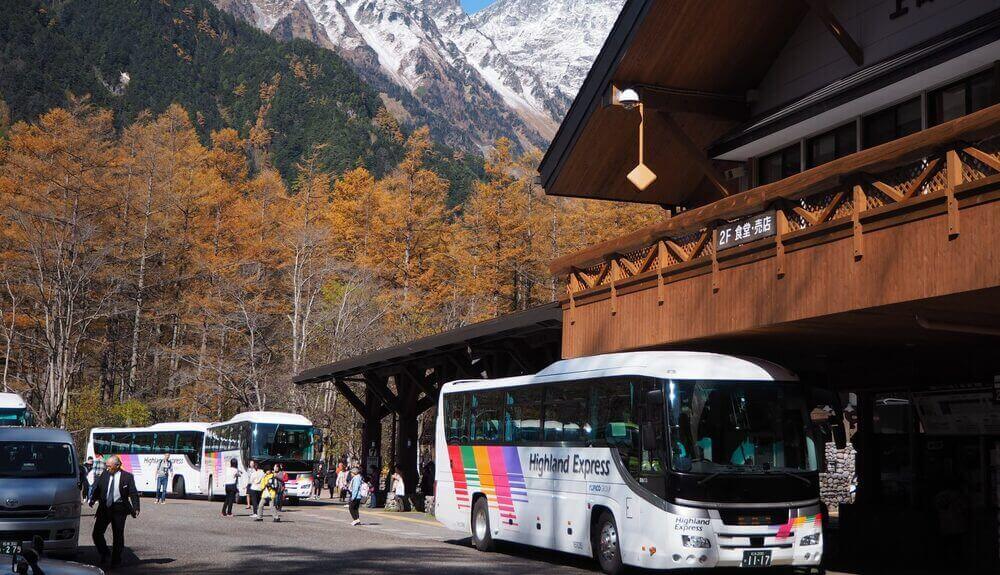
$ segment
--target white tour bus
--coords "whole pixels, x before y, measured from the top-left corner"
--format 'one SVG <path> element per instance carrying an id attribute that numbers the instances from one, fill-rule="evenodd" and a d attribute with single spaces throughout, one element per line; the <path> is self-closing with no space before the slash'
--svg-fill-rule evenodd
<path id="1" fill-rule="evenodd" d="M 28 427 L 34 425 L 34 419 L 24 399 L 19 394 L 2 392 L 0 395 L 0 426 L 5 426 Z"/>
<path id="2" fill-rule="evenodd" d="M 204 438 L 209 424 L 194 422 L 168 422 L 140 428 L 95 428 L 91 430 L 87 448 L 87 456 L 102 455 L 105 459 L 110 455 L 118 455 L 122 462 L 122 468 L 134 475 L 137 488 L 140 492 L 156 493 L 156 465 L 167 452 L 171 456 L 173 474 L 169 479 L 168 490 L 172 495 L 183 498 L 190 494 L 202 494 L 200 483 Z"/>
<path id="3" fill-rule="evenodd" d="M 474 545 L 485 552 L 499 539 L 595 557 L 606 573 L 620 573 L 625 565 L 656 569 L 787 566 L 820 567 L 823 547 L 817 459 L 825 442 L 811 400 L 822 394 L 801 385 L 794 374 L 766 361 L 706 353 L 664 351 L 612 354 L 559 361 L 535 375 L 493 380 L 462 380 L 443 385 L 436 431 L 436 518 L 451 529 L 471 532 Z M 834 405 L 826 394 L 816 405 Z"/>
<path id="4" fill-rule="evenodd" d="M 290 413 L 259 411 L 238 414 L 228 421 L 211 425 L 206 435 L 203 470 L 201 478 L 203 491 L 211 497 L 224 495 L 224 469 L 232 459 L 236 459 L 243 478 L 239 483 L 239 496 L 245 496 L 247 487 L 247 470 L 251 459 L 268 470 L 276 463 L 280 463 L 289 476 L 289 480 L 286 484 L 286 495 L 292 504 L 302 497 L 310 497 L 313 488 L 312 473 L 318 458 L 318 452 L 321 444 L 318 431 L 306 417 Z"/>

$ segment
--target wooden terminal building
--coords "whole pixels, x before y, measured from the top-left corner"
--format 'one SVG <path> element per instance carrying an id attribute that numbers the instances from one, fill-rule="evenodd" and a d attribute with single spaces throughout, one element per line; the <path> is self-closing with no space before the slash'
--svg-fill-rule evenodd
<path id="1" fill-rule="evenodd" d="M 657 204 L 664 208 L 664 221 L 554 261 L 551 269 L 568 280 L 563 307 L 562 357 L 642 349 L 697 349 L 756 355 L 784 364 L 810 381 L 836 388 L 854 415 L 858 481 L 854 502 L 839 508 L 839 554 L 870 568 L 881 558 L 888 564 L 948 565 L 948 571 L 997 572 L 1000 534 L 1000 119 L 1000 4 L 994 0 L 728 0 L 628 0 L 538 171 L 547 194 Z"/>

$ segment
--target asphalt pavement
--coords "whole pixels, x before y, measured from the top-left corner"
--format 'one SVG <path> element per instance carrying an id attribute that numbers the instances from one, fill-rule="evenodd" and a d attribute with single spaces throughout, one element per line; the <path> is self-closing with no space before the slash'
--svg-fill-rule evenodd
<path id="1" fill-rule="evenodd" d="M 252 521 L 244 506 L 237 505 L 234 517 L 220 517 L 222 503 L 203 500 L 170 500 L 164 505 L 155 505 L 152 498 L 143 497 L 141 515 L 135 519 L 129 518 L 126 525 L 126 549 L 122 567 L 108 572 L 127 574 L 184 573 L 260 573 L 270 571 L 284 574 L 329 572 L 372 575 L 376 573 L 449 575 L 454 574 L 532 573 L 563 574 L 597 573 L 590 559 L 510 544 L 501 544 L 495 553 L 486 554 L 475 551 L 465 534 L 448 531 L 426 514 L 413 513 L 362 512 L 362 525 L 353 527 L 346 506 L 327 500 L 303 502 L 296 506 L 286 506 L 280 523 Z M 79 554 L 76 561 L 98 565 L 99 557 L 92 543 L 93 509 L 84 508 Z"/>

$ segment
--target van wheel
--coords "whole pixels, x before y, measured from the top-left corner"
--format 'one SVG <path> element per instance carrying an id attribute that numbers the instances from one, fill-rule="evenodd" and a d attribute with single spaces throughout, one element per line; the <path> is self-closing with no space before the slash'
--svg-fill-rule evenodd
<path id="1" fill-rule="evenodd" d="M 175 478 L 172 493 L 177 497 L 181 499 L 185 499 L 187 495 L 186 492 L 186 487 L 185 483 L 184 478 L 179 476 Z"/>
<path id="2" fill-rule="evenodd" d="M 596 531 L 592 534 L 594 552 L 603 572 L 609 575 L 620 575 L 624 573 L 618 532 L 616 523 L 612 514 L 608 512 L 602 512 L 596 524 Z"/>
<path id="3" fill-rule="evenodd" d="M 473 507 L 472 518 L 472 541 L 474 545 L 479 551 L 486 552 L 493 551 L 495 546 L 491 533 L 488 504 L 486 497 L 480 497 L 476 501 Z"/>
<path id="4" fill-rule="evenodd" d="M 208 491 L 207 493 L 208 501 L 215 501 L 214 484 L 214 477 L 210 475 L 208 483 Z"/>

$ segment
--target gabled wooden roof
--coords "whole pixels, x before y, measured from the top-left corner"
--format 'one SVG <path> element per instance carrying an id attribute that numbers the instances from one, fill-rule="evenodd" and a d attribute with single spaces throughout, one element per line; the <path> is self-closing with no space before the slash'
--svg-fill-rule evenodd
<path id="1" fill-rule="evenodd" d="M 545 192 L 553 195 L 583 197 L 692 207 L 713 201 L 720 197 L 686 147 L 663 116 L 665 112 L 700 151 L 742 123 L 737 119 L 680 106 L 676 112 L 646 110 L 646 162 L 659 177 L 651 187 L 641 193 L 625 179 L 638 162 L 637 134 L 639 113 L 608 104 L 612 86 L 623 88 L 638 85 L 650 85 L 675 91 L 745 98 L 747 91 L 756 87 L 806 13 L 808 4 L 800 0 L 728 0 L 723 2 L 696 0 L 628 0 L 578 95 L 539 167 Z"/>

